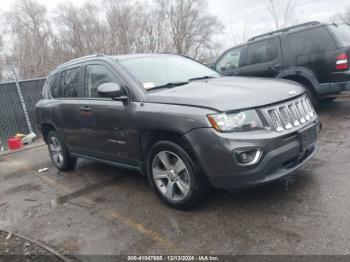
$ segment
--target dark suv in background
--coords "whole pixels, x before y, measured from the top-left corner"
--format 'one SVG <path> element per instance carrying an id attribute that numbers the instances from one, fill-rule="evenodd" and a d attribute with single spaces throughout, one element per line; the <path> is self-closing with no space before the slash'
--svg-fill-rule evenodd
<path id="1" fill-rule="evenodd" d="M 271 32 L 251 38 L 246 44 L 234 47 L 225 52 L 214 64 L 215 69 L 220 73 L 227 76 L 250 76 L 276 78 L 281 78 L 295 81 L 303 85 L 306 89 L 313 102 L 331 102 L 335 97 L 335 95 L 343 91 L 350 90 L 350 72 L 349 67 L 350 45 L 350 26 L 343 24 L 323 24 L 319 22 L 310 22 Z"/>
<path id="2" fill-rule="evenodd" d="M 150 54 L 146 55 L 112 56 L 95 56 L 78 59 L 62 65 L 50 73 L 43 90 L 44 97 L 37 105 L 37 118 L 43 137 L 48 145 L 50 155 L 58 170 L 65 171 L 74 168 L 77 157 L 87 158 L 108 164 L 139 171 L 147 175 L 150 183 L 163 201 L 173 207 L 186 210 L 197 204 L 203 194 L 208 183 L 218 188 L 242 188 L 269 182 L 283 177 L 289 174 L 312 158 L 316 151 L 316 139 L 319 128 L 318 118 L 303 88 L 299 85 L 290 81 L 248 78 L 223 77 L 213 70 L 191 59 L 180 56 Z"/>

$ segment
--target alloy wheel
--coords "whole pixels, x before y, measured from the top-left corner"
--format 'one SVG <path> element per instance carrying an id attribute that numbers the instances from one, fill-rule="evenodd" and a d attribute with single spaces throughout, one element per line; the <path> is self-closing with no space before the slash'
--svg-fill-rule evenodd
<path id="1" fill-rule="evenodd" d="M 64 159 L 62 149 L 62 147 L 60 143 L 56 137 L 51 137 L 49 145 L 49 147 L 51 154 L 53 160 L 57 166 L 62 167 Z"/>
<path id="2" fill-rule="evenodd" d="M 186 198 L 190 191 L 190 177 L 189 172 L 183 160 L 176 154 L 172 152 L 168 151 L 161 151 L 153 158 L 152 169 L 152 174 L 156 185 L 159 191 L 169 200 L 173 202 L 177 202 L 182 200 Z"/>

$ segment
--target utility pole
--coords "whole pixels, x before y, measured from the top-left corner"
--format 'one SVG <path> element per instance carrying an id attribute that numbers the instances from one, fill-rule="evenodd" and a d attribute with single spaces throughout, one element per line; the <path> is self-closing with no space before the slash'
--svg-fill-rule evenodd
<path id="1" fill-rule="evenodd" d="M 33 129 L 30 120 L 29 115 L 24 99 L 23 94 L 21 90 L 20 84 L 18 79 L 17 70 L 15 66 L 13 64 L 11 67 L 11 72 L 12 76 L 15 81 L 16 86 L 19 97 L 21 102 L 22 108 L 24 112 L 25 118 L 29 132 L 29 133 L 33 133 Z"/>

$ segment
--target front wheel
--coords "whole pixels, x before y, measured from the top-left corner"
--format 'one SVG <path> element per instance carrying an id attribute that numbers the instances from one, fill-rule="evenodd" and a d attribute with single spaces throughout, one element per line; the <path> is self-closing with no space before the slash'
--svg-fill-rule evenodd
<path id="1" fill-rule="evenodd" d="M 147 171 L 148 177 L 152 186 L 161 200 L 169 206 L 176 209 L 183 210 L 188 210 L 196 206 L 200 201 L 204 193 L 204 186 L 203 179 L 201 176 L 195 163 L 186 151 L 179 145 L 169 141 L 160 141 L 153 145 L 150 150 L 147 159 Z"/>

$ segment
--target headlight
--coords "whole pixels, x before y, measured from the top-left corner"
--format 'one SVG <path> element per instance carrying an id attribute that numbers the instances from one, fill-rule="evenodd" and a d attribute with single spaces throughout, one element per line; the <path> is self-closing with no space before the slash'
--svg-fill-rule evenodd
<path id="1" fill-rule="evenodd" d="M 237 113 L 229 114 L 224 113 L 209 115 L 207 116 L 209 121 L 213 128 L 219 131 L 226 132 L 242 132 L 249 131 L 265 129 L 258 115 L 255 110 L 248 110 Z"/>

